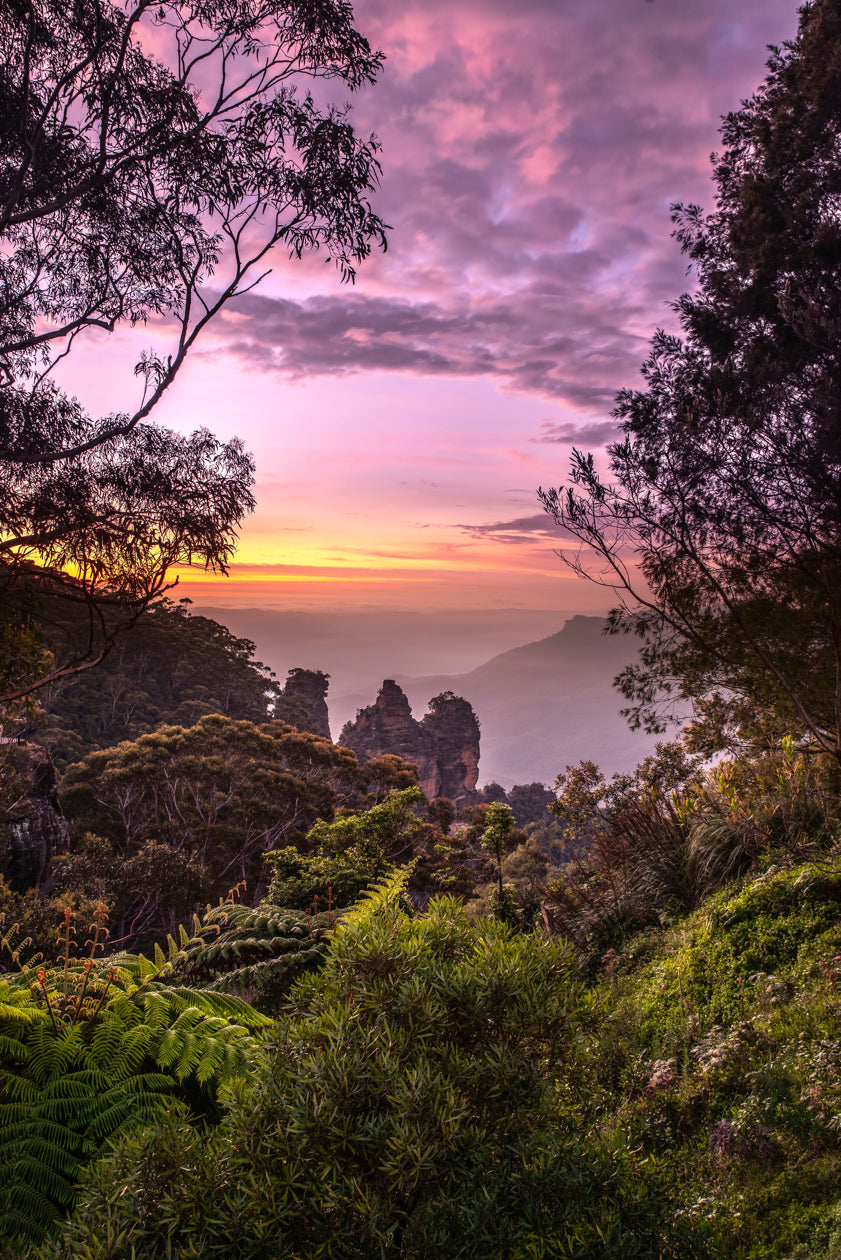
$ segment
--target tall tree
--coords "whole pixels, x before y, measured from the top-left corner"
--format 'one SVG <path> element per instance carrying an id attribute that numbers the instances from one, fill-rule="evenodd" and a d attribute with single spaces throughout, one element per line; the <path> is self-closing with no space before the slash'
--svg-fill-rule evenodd
<path id="1" fill-rule="evenodd" d="M 187 437 L 145 424 L 198 337 L 228 303 L 262 279 L 270 250 L 279 245 L 295 256 L 323 247 L 348 279 L 375 242 L 384 242 L 384 226 L 367 201 L 378 174 L 376 141 L 357 139 L 343 109 L 321 106 L 300 85 L 307 79 L 337 79 L 352 89 L 375 79 L 382 58 L 354 28 L 348 0 L 77 0 L 4 4 L 0 16 L 0 577 L 6 607 L 21 569 L 36 587 L 45 580 L 88 606 L 92 632 L 84 655 L 31 670 L 25 633 L 4 632 L 24 668 L 4 670 L 5 695 L 12 698 L 103 655 L 117 627 L 160 590 L 173 563 L 197 563 L 223 571 L 231 555 L 237 523 L 251 506 L 252 463 L 238 442 L 221 444 L 204 431 Z M 171 347 L 144 351 L 135 369 L 138 391 L 105 417 L 93 417 L 56 385 L 53 368 L 89 334 L 153 319 L 174 334 Z M 26 615 L 37 623 L 38 607 L 31 600 Z M 26 624 L 17 608 L 11 627 Z"/>
<path id="2" fill-rule="evenodd" d="M 259 723 L 280 716 L 273 707 L 279 692 L 277 681 L 265 666 L 254 660 L 255 643 L 235 636 L 220 623 L 188 612 L 186 599 L 176 604 L 165 598 L 144 612 L 136 633 L 122 635 L 109 655 L 94 672 L 85 671 L 63 679 L 44 697 L 47 727 L 34 737 L 49 748 L 55 762 L 63 767 L 90 753 L 151 732 L 162 726 L 191 726 L 206 714 L 217 713 L 232 719 Z M 46 629 L 47 645 L 57 638 L 56 654 L 65 650 L 62 638 L 54 628 Z M 75 627 L 77 635 L 84 632 L 84 625 Z"/>
<path id="3" fill-rule="evenodd" d="M 68 857 L 58 860 L 52 874 L 61 889 L 100 897 L 109 905 L 114 935 L 132 942 L 150 931 L 170 930 L 209 900 L 217 900 L 239 881 L 247 881 L 247 900 L 252 901 L 265 890 L 264 853 L 299 838 L 320 818 L 333 819 L 334 807 L 356 794 L 361 777 L 354 754 L 319 736 L 299 732 L 279 721 L 257 725 L 216 715 L 204 716 L 192 727 L 164 727 L 135 741 L 94 753 L 69 768 L 62 782 L 61 802 L 76 838 Z"/>
<path id="4" fill-rule="evenodd" d="M 573 567 L 618 592 L 621 602 L 611 615 L 610 629 L 642 635 L 641 663 L 619 675 L 633 724 L 657 731 L 675 702 L 691 702 L 699 745 L 709 749 L 735 739 L 774 739 L 792 730 L 807 749 L 841 757 L 841 219 L 837 213 L 841 191 L 841 10 L 835 0 L 804 5 L 796 40 L 771 51 L 767 77 L 755 95 L 723 122 L 723 151 L 715 160 L 716 208 L 707 216 L 696 206 L 675 206 L 676 236 L 697 270 L 698 288 L 675 303 L 683 336 L 657 332 L 642 370 L 647 388 L 620 392 L 616 412 L 626 437 L 609 448 L 612 480 L 603 480 L 591 455 L 574 452 L 570 486 L 541 492 L 545 508 L 584 548 L 566 558 Z"/>

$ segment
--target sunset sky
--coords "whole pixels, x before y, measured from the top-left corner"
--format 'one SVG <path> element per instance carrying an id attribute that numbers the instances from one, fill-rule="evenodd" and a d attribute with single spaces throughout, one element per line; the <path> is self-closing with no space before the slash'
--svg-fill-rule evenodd
<path id="1" fill-rule="evenodd" d="M 244 525 L 236 564 L 227 583 L 184 576 L 181 591 L 206 604 L 287 609 L 533 609 L 596 612 L 609 607 L 604 592 L 571 578 L 553 552 L 559 541 L 536 501 L 536 487 L 563 481 L 572 444 L 601 447 L 616 433 L 608 415 L 616 388 L 634 383 L 652 331 L 671 320 L 668 304 L 691 282 L 670 231 L 669 204 L 679 200 L 711 205 L 710 158 L 720 119 L 761 81 L 768 45 L 793 36 L 797 20 L 794 0 L 390 0 L 358 0 L 357 26 L 388 55 L 382 79 L 352 100 L 356 126 L 382 140 L 383 179 L 374 204 L 391 228 L 388 252 L 364 263 L 352 288 L 319 256 L 302 263 L 277 258 L 272 276 L 217 323 L 156 413 L 159 421 L 188 430 L 203 424 L 221 436 L 239 435 L 258 459 L 257 511 Z M 124 333 L 92 346 L 76 358 L 70 382 L 85 402 L 102 412 L 131 404 L 138 335 Z M 140 341 L 155 345 L 155 329 L 145 329 Z"/>

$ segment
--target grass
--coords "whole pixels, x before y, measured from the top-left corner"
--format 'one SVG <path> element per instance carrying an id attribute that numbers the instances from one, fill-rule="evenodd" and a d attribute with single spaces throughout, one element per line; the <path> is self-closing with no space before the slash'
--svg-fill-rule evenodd
<path id="1" fill-rule="evenodd" d="M 656 1179 L 671 1201 L 676 1221 L 688 1217 L 700 1224 L 714 1254 L 738 1260 L 791 1257 L 800 1260 L 841 1259 L 841 992 L 841 857 L 824 862 L 776 867 L 722 890 L 677 924 L 635 936 L 595 984 L 593 1014 L 577 1062 L 574 1088 L 592 1133 L 611 1137 L 637 1157 L 641 1175 Z"/>

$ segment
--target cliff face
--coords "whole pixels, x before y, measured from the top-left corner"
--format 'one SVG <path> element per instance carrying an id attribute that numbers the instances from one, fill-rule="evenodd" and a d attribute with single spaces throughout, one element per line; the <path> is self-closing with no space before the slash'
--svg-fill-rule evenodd
<path id="1" fill-rule="evenodd" d="M 430 795 L 447 797 L 455 803 L 462 803 L 462 797 L 467 798 L 476 790 L 480 748 L 480 732 L 479 723 L 470 702 L 449 692 L 445 692 L 429 701 L 429 711 L 419 724 L 431 737 L 436 768 L 435 791 Z M 471 803 L 464 799 L 463 804 Z"/>
<path id="2" fill-rule="evenodd" d="M 329 683 L 329 675 L 319 671 L 296 668 L 289 671 L 286 683 L 275 704 L 273 716 L 292 725 L 301 731 L 305 731 L 331 738 L 326 700 Z"/>
<path id="3" fill-rule="evenodd" d="M 446 692 L 430 701 L 429 711 L 419 723 L 413 718 L 408 700 L 401 688 L 392 680 L 385 680 L 374 704 L 359 711 L 355 721 L 347 723 L 341 732 L 339 743 L 354 750 L 362 763 L 382 754 L 395 754 L 418 766 L 418 783 L 428 799 L 445 795 L 459 807 L 471 803 L 477 784 L 480 740 L 479 723 L 469 702 Z"/>
<path id="4" fill-rule="evenodd" d="M 3 777 L 7 785 L 16 787 L 8 801 L 0 801 L 0 872 L 17 892 L 38 885 L 52 857 L 67 848 L 69 831 L 67 823 L 59 811 L 57 803 L 57 786 L 54 768 L 44 750 L 34 745 L 4 745 L 2 751 Z"/>

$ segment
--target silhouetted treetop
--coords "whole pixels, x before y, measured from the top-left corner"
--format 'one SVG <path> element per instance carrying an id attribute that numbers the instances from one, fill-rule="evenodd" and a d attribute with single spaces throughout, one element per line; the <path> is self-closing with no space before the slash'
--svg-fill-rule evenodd
<path id="1" fill-rule="evenodd" d="M 621 391 L 616 410 L 626 438 L 610 447 L 610 479 L 602 478 L 592 457 L 575 451 L 569 487 L 541 493 L 545 507 L 584 548 L 566 557 L 575 569 L 613 588 L 622 601 L 611 615 L 611 630 L 637 632 L 644 640 L 641 661 L 618 679 L 634 724 L 658 731 L 670 713 L 688 701 L 699 746 L 711 749 L 736 739 L 767 741 L 793 730 L 808 748 L 841 757 L 841 221 L 837 210 L 841 193 L 841 11 L 833 0 L 819 0 L 802 8 L 797 39 L 772 51 L 765 83 L 723 125 L 724 150 L 715 160 L 716 208 L 706 216 L 697 206 L 675 207 L 678 239 L 695 266 L 699 286 L 676 303 L 683 336 L 657 332 L 642 371 L 646 387 Z"/>

